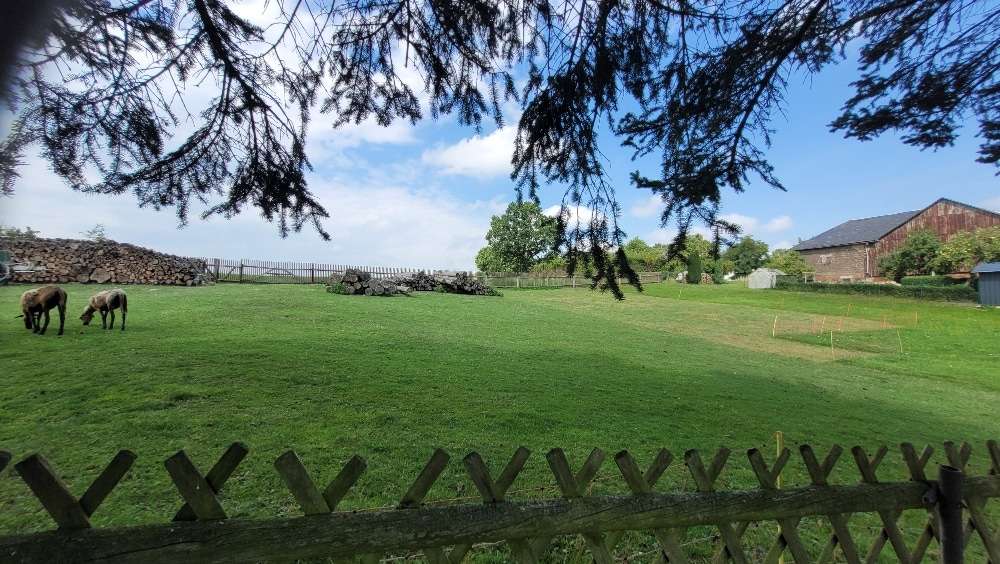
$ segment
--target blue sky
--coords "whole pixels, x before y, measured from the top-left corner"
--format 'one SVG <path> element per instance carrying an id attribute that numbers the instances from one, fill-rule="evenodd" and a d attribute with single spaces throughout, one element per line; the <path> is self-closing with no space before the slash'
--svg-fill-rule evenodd
<path id="1" fill-rule="evenodd" d="M 285 239 L 251 211 L 234 220 L 193 220 L 181 230 L 172 211 L 138 210 L 132 196 L 108 197 L 73 193 L 52 174 L 37 156 L 30 158 L 13 198 L 0 200 L 0 224 L 38 228 L 45 236 L 74 237 L 98 222 L 104 224 L 112 238 L 178 254 L 434 268 L 472 268 L 475 253 L 482 245 L 490 216 L 500 212 L 515 196 L 508 175 L 513 130 L 485 127 L 481 134 L 456 125 L 451 118 L 385 128 L 369 123 L 334 131 L 316 116 L 308 149 L 315 168 L 309 183 L 332 215 L 326 224 L 334 239 L 326 244 L 308 230 Z M 970 126 L 954 147 L 932 152 L 906 146 L 892 135 L 865 144 L 826 130 L 850 92 L 849 84 L 856 72 L 848 62 L 814 77 L 793 79 L 783 115 L 776 117 L 770 159 L 788 191 L 783 193 L 756 182 L 743 194 L 726 193 L 723 212 L 772 246 L 788 246 L 800 238 L 808 238 L 844 220 L 922 208 L 941 196 L 1000 210 L 1000 189 L 992 167 L 976 163 L 974 128 Z M 628 183 L 628 174 L 636 168 L 655 175 L 657 162 L 635 163 L 611 136 L 603 138 L 603 147 L 623 211 L 620 222 L 628 233 L 651 242 L 666 242 L 673 234 L 658 227 L 658 204 Z M 563 188 L 554 185 L 542 191 L 543 207 L 558 205 Z"/>

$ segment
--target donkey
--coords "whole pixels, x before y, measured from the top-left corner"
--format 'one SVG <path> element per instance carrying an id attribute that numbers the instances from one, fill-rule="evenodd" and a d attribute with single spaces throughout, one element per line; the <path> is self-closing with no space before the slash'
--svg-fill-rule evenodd
<path id="1" fill-rule="evenodd" d="M 67 297 L 67 293 L 61 288 L 57 286 L 45 286 L 40 288 L 27 291 L 22 294 L 20 303 L 22 311 L 21 315 L 24 319 L 25 328 L 41 335 L 45 333 L 50 321 L 50 310 L 58 307 L 59 319 L 59 330 L 58 335 L 63 335 Z M 44 325 L 40 323 L 41 319 L 44 314 Z"/>
<path id="2" fill-rule="evenodd" d="M 113 329 L 115 321 L 115 316 L 114 309 L 122 308 L 121 331 L 125 330 L 126 319 L 127 315 L 127 298 L 125 292 L 118 288 L 98 292 L 90 298 L 88 306 L 80 317 L 84 326 L 89 325 L 93 317 L 95 312 L 100 312 L 102 319 L 102 329 L 108 329 L 107 317 L 110 312 L 111 319 L 109 328 Z"/>

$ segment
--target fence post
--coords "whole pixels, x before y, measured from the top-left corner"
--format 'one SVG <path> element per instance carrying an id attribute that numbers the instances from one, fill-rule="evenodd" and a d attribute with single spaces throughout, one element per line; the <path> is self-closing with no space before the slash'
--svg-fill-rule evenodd
<path id="1" fill-rule="evenodd" d="M 516 287 L 519 288 L 520 288 L 520 278 L 519 276 L 515 278 L 516 283 Z"/>
<path id="2" fill-rule="evenodd" d="M 221 261 L 219 258 L 215 258 L 214 261 L 214 277 L 217 282 L 219 280 L 220 272 L 220 265 Z"/>
<path id="3" fill-rule="evenodd" d="M 310 283 L 314 284 L 315 282 L 315 263 L 311 263 L 311 269 Z"/>
<path id="4" fill-rule="evenodd" d="M 240 262 L 239 273 L 239 283 L 243 283 L 244 264 L 242 258 Z"/>
<path id="5" fill-rule="evenodd" d="M 941 524 L 940 536 L 941 556 L 940 560 L 941 564 L 962 564 L 964 559 L 964 526 L 963 517 L 962 494 L 964 475 L 962 471 L 951 466 L 941 464 L 939 468 L 936 510 Z"/>

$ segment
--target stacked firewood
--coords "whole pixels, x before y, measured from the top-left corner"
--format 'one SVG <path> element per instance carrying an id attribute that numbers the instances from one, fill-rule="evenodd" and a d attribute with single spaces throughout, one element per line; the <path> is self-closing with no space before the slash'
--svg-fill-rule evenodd
<path id="1" fill-rule="evenodd" d="M 411 290 L 391 279 L 373 278 L 370 273 L 354 269 L 348 269 L 344 272 L 332 274 L 326 286 L 328 292 L 351 295 L 388 296 L 403 293 L 407 293 Z"/>
<path id="2" fill-rule="evenodd" d="M 176 285 L 198 285 L 203 283 L 206 275 L 205 263 L 201 260 L 171 255 L 132 245 L 106 240 L 99 241 L 60 239 L 44 239 L 0 238 L 0 249 L 9 250 L 13 274 L 12 281 L 23 283 L 63 283 L 72 282 L 89 283 Z"/>

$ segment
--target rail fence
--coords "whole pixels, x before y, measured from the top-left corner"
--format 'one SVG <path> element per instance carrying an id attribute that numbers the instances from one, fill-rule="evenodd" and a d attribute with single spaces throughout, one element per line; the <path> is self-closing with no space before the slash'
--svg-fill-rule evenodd
<path id="1" fill-rule="evenodd" d="M 552 498 L 515 500 L 511 488 L 532 454 L 520 447 L 498 473 L 473 451 L 461 463 L 478 496 L 478 502 L 441 504 L 425 498 L 451 460 L 443 450 L 436 450 L 394 508 L 365 511 L 336 511 L 367 468 L 365 460 L 354 455 L 327 486 L 316 485 L 301 458 L 291 449 L 275 459 L 274 468 L 301 509 L 302 516 L 258 520 L 228 519 L 220 492 L 249 451 L 242 443 L 233 444 L 204 475 L 183 450 L 165 460 L 165 468 L 178 493 L 180 507 L 170 523 L 92 530 L 90 519 L 131 467 L 137 456 L 126 449 L 118 453 L 79 499 L 69 491 L 52 465 L 38 453 L 17 462 L 15 470 L 54 521 L 58 530 L 0 538 L 0 561 L 46 562 L 77 561 L 128 562 L 235 562 L 321 558 L 359 558 L 364 562 L 377 562 L 387 553 L 420 551 L 427 562 L 451 564 L 463 561 L 481 543 L 505 543 L 517 562 L 535 562 L 546 557 L 555 538 L 563 536 L 581 537 L 589 555 L 580 559 L 611 564 L 627 531 L 642 531 L 654 544 L 654 558 L 671 563 L 689 562 L 688 528 L 710 526 L 719 532 L 706 540 L 716 543 L 714 562 L 780 561 L 787 552 L 797 564 L 841 560 L 854 564 L 892 559 L 911 564 L 936 555 L 946 564 L 957 564 L 976 538 L 976 561 L 1000 562 L 1000 545 L 986 503 L 1000 495 L 1000 446 L 987 442 L 988 475 L 969 476 L 972 448 L 967 444 L 944 443 L 947 464 L 933 472 L 928 464 L 935 449 L 903 443 L 899 452 L 910 476 L 908 482 L 881 481 L 876 473 L 890 450 L 883 446 L 871 455 L 859 446 L 850 451 L 861 482 L 850 485 L 833 485 L 831 473 L 844 476 L 843 449 L 835 444 L 824 456 L 805 444 L 798 449 L 810 483 L 781 490 L 781 475 L 793 454 L 784 448 L 770 464 L 758 449 L 747 450 L 747 459 L 760 487 L 750 490 L 727 490 L 719 484 L 732 452 L 722 447 L 706 461 L 698 450 L 687 450 L 682 459 L 697 491 L 657 493 L 656 486 L 675 457 L 662 448 L 644 471 L 628 451 L 617 452 L 614 461 L 627 495 L 590 495 L 590 488 L 605 462 L 605 453 L 595 448 L 577 470 L 560 448 L 549 451 L 544 457 L 560 495 Z M 865 551 L 851 516 L 867 513 L 878 520 L 878 532 Z M 747 527 L 760 522 L 769 522 L 763 546 L 745 549 Z M 806 543 L 799 531 L 806 519 L 830 524 Z M 918 535 L 907 540 L 899 521 L 907 511 L 907 520 L 922 523 Z M 0 472 L 12 455 L 0 452 Z"/>
<path id="2" fill-rule="evenodd" d="M 206 273 L 218 282 L 293 284 L 311 284 L 322 283 L 333 274 L 351 268 L 370 273 L 374 278 L 384 278 L 421 272 L 432 274 L 453 274 L 460 271 L 450 270 L 320 263 L 311 263 L 239 259 L 202 258 L 206 266 Z M 477 277 L 495 288 L 585 287 L 590 285 L 590 280 L 583 276 L 552 275 L 535 273 L 478 273 Z M 661 272 L 643 272 L 638 274 L 642 283 L 656 283 L 664 281 Z M 621 285 L 625 279 L 618 279 Z"/>
<path id="3" fill-rule="evenodd" d="M 236 259 L 204 258 L 207 272 L 218 282 L 308 284 L 323 283 L 331 274 L 351 268 L 367 272 L 377 278 L 384 278 L 423 271 L 432 273 L 445 271 L 426 269 L 338 264 Z"/>

